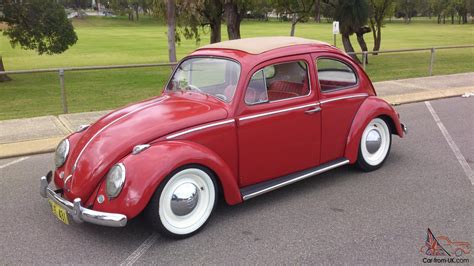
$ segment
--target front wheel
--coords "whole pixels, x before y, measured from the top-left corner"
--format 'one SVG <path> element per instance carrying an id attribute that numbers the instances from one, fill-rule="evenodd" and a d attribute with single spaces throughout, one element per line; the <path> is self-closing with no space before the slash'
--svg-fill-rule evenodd
<path id="1" fill-rule="evenodd" d="M 186 238 L 196 233 L 205 225 L 216 205 L 216 195 L 217 188 L 215 180 L 212 174 L 206 169 L 198 167 L 190 167 L 178 171 L 170 175 L 159 187 L 152 198 L 146 210 L 149 219 L 151 223 L 162 235 L 173 238 Z"/>
<path id="2" fill-rule="evenodd" d="M 357 162 L 358 167 L 365 171 L 372 171 L 377 169 L 381 167 L 385 161 L 390 151 L 391 145 L 391 133 L 386 121 L 381 118 L 375 118 L 368 124 L 363 133 L 361 138 Z"/>

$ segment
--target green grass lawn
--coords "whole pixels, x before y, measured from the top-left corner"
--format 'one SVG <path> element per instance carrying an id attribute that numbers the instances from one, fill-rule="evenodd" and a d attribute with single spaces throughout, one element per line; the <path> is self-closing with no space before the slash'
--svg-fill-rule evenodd
<path id="1" fill-rule="evenodd" d="M 38 56 L 34 52 L 11 48 L 5 36 L 0 36 L 0 53 L 3 57 L 7 70 L 29 69 L 72 66 L 105 65 L 167 62 L 166 26 L 152 18 L 143 17 L 140 22 L 131 22 L 123 18 L 90 18 L 74 21 L 79 40 L 77 44 L 61 55 L 47 56 Z M 170 73 L 169 67 L 155 68 L 67 72 L 65 79 L 70 112 L 92 111 L 115 108 L 124 104 L 159 94 Z M 18 118 L 61 113 L 59 82 L 56 73 L 12 75 L 13 81 L 6 83 L 0 83 L 0 119 Z M 474 44 L 474 25 L 439 25 L 432 21 L 422 20 L 407 24 L 398 22 L 388 23 L 383 30 L 382 50 L 407 48 Z M 429 52 L 390 54 L 370 57 L 367 71 L 373 81 L 423 76 L 428 74 Z M 474 71 L 474 49 L 437 51 L 434 74 L 444 74 Z M 241 30 L 243 37 L 289 35 L 290 24 L 285 22 L 262 22 L 244 21 Z M 332 42 L 331 24 L 306 23 L 297 25 L 296 36 Z M 202 45 L 208 43 L 209 35 L 204 31 L 200 45 L 192 40 L 183 40 L 176 50 L 180 58 Z M 372 46 L 372 36 L 369 32 L 366 36 L 367 45 Z M 222 31 L 224 38 L 227 34 L 224 25 Z M 354 38 L 353 45 L 357 50 L 358 46 Z M 341 43 L 340 37 L 337 42 L 339 47 Z"/>

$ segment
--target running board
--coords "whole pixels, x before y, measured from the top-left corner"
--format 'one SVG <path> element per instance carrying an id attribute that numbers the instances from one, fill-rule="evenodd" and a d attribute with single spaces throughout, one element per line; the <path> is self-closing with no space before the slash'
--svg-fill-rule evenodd
<path id="1" fill-rule="evenodd" d="M 330 170 L 349 163 L 349 160 L 345 158 L 334 160 L 323 164 L 317 167 L 312 168 L 299 172 L 291 174 L 267 181 L 242 188 L 240 192 L 244 201 L 263 194 L 277 189 L 294 183 L 315 175 L 317 175 Z"/>

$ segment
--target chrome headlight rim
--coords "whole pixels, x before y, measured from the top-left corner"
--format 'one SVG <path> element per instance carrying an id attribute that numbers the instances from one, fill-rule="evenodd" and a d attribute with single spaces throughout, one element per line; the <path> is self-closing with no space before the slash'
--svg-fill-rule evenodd
<path id="1" fill-rule="evenodd" d="M 56 168 L 58 168 L 64 165 L 68 156 L 70 149 L 70 144 L 68 140 L 69 139 L 63 139 L 58 145 L 56 148 L 55 153 L 55 164 Z M 60 149 L 63 144 L 65 145 L 64 151 L 61 153 Z"/>
<path id="2" fill-rule="evenodd" d="M 113 199 L 117 197 L 118 197 L 122 190 L 125 183 L 126 175 L 126 171 L 125 167 L 123 163 L 117 163 L 111 167 L 106 176 L 106 190 L 106 194 L 109 199 Z M 118 181 L 119 185 L 112 188 L 110 183 L 108 183 L 115 180 L 111 180 L 111 178 L 118 178 L 116 181 Z M 119 174 L 118 176 L 113 176 L 116 172 L 117 170 Z M 114 189 L 113 192 L 109 190 Z"/>

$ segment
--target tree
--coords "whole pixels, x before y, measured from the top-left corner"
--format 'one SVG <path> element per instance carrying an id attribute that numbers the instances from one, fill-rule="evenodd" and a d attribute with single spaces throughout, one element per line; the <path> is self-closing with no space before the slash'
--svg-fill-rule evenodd
<path id="1" fill-rule="evenodd" d="M 333 21 L 335 14 L 334 0 L 322 0 L 320 9 L 321 15 L 325 18 L 328 23 Z"/>
<path id="2" fill-rule="evenodd" d="M 120 15 L 127 15 L 129 20 L 134 21 L 133 10 L 130 6 L 129 0 L 110 0 L 109 4 L 111 9 L 116 13 Z"/>
<path id="3" fill-rule="evenodd" d="M 54 2 L 56 2 L 63 5 L 66 8 L 70 8 L 74 9 L 77 13 L 77 17 L 80 18 L 82 18 L 84 13 L 83 10 L 83 9 L 87 8 L 92 7 L 92 2 L 88 0 L 57 0 Z"/>
<path id="4" fill-rule="evenodd" d="M 468 21 L 467 16 L 469 12 L 470 6 L 471 5 L 470 0 L 454 0 L 454 9 L 455 9 L 458 16 L 458 23 L 461 24 L 466 24 Z"/>
<path id="5" fill-rule="evenodd" d="M 139 16 L 140 8 L 144 10 L 147 8 L 147 1 L 145 0 L 109 0 L 108 3 L 111 9 L 115 12 L 121 15 L 127 15 L 129 20 L 133 21 L 134 20 L 139 20 Z"/>
<path id="6" fill-rule="evenodd" d="M 320 23 L 321 21 L 321 0 L 316 0 L 315 5 L 315 10 L 314 8 L 315 13 L 314 14 L 314 18 L 315 22 Z"/>
<path id="7" fill-rule="evenodd" d="M 393 12 L 394 4 L 394 0 L 369 0 L 370 11 L 370 15 L 369 20 L 371 29 L 373 34 L 374 44 L 373 51 L 379 51 L 381 44 L 382 28 L 384 24 L 384 20 L 387 16 L 391 16 Z"/>
<path id="8" fill-rule="evenodd" d="M 224 0 L 224 7 L 226 19 L 228 36 L 229 40 L 237 39 L 241 39 L 240 29 L 240 25 L 243 18 L 243 15 L 246 11 L 245 2 L 238 0 Z"/>
<path id="9" fill-rule="evenodd" d="M 177 61 L 176 52 L 176 4 L 175 0 L 166 0 L 166 12 L 167 30 L 168 44 L 169 62 L 175 62 Z"/>
<path id="10" fill-rule="evenodd" d="M 7 26 L 3 31 L 3 35 L 7 36 L 10 40 L 12 47 L 19 46 L 26 50 L 34 50 L 39 54 L 59 54 L 65 51 L 77 42 L 77 37 L 72 24 L 68 19 L 64 7 L 53 0 L 4 0 L 0 11 L 0 21 L 5 22 Z M 0 71 L 4 71 L 3 62 L 0 55 Z M 10 80 L 10 78 L 4 75 L 0 80 L 3 81 Z"/>
<path id="11" fill-rule="evenodd" d="M 418 10 L 421 10 L 423 5 L 427 4 L 426 0 L 397 0 L 396 3 L 396 16 L 399 17 L 403 17 L 405 22 L 406 23 L 410 23 L 413 16 L 415 16 L 418 14 Z M 441 1 L 445 1 L 443 0 L 438 0 Z"/>
<path id="12" fill-rule="evenodd" d="M 201 26 L 207 25 L 205 24 L 208 23 L 210 27 L 210 43 L 215 43 L 221 41 L 221 26 L 223 11 L 223 5 L 222 0 L 206 0 L 202 2 L 202 7 L 199 12 L 206 21 L 202 22 Z"/>
<path id="13" fill-rule="evenodd" d="M 444 12 L 444 11 L 447 7 L 448 2 L 445 0 L 430 0 L 430 4 L 429 2 L 432 11 L 435 16 L 437 16 L 437 23 L 439 24 L 441 23 L 441 19 Z"/>
<path id="14" fill-rule="evenodd" d="M 368 18 L 368 4 L 367 0 L 324 0 L 324 2 L 334 8 L 334 15 L 333 19 L 338 22 L 339 20 L 340 32 L 342 36 L 342 40 L 345 51 L 349 53 L 353 53 L 354 49 L 350 40 L 350 36 L 357 32 L 367 24 Z M 360 63 L 360 61 L 355 54 L 351 54 L 351 56 L 356 62 Z"/>
<path id="15" fill-rule="evenodd" d="M 356 30 L 355 33 L 360 47 L 363 52 L 367 52 L 368 50 L 368 48 L 364 38 L 364 34 L 369 33 L 371 30 L 371 28 L 367 26 L 364 26 Z M 365 54 L 365 62 L 368 63 L 368 54 Z"/>
<path id="16" fill-rule="evenodd" d="M 296 24 L 301 21 L 308 20 L 308 19 L 312 12 L 314 4 L 315 4 L 315 0 L 273 0 L 273 4 L 275 7 L 278 14 L 292 15 L 290 36 L 294 36 Z"/>

